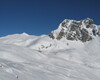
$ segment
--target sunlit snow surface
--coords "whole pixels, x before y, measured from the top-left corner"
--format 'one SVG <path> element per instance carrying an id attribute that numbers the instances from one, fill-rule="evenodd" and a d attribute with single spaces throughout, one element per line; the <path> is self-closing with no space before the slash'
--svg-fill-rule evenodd
<path id="1" fill-rule="evenodd" d="M 0 40 L 0 80 L 100 80 L 100 38 L 96 37 L 92 40 L 88 42 L 88 41 L 85 43 L 83 43 L 79 41 L 70 41 L 63 39 L 59 41 L 58 40 L 54 40 L 45 35 L 39 36 L 33 36 L 22 33 L 24 34 L 20 34 L 10 35 L 5 37 L 1 37 Z"/>

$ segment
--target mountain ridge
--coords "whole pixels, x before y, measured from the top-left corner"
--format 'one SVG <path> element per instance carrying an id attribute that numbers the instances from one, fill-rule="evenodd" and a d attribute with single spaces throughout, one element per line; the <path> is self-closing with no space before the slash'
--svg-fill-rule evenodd
<path id="1" fill-rule="evenodd" d="M 61 24 L 57 27 L 59 28 L 51 32 L 51 34 L 49 36 L 53 39 L 61 40 L 59 39 L 64 38 L 65 38 L 69 40 L 79 40 L 83 42 L 89 41 L 90 40 L 95 36 L 100 36 L 100 26 L 96 25 L 95 25 L 93 20 L 89 18 L 79 21 L 66 19 L 60 23 Z"/>
<path id="2" fill-rule="evenodd" d="M 79 35 L 79 38 L 77 37 L 78 35 L 76 35 L 76 39 L 70 40 L 71 39 L 66 39 L 66 34 L 61 36 L 60 35 L 61 39 L 57 38 L 59 35 L 62 29 L 62 25 L 64 30 L 63 33 L 69 31 L 70 35 L 71 34 L 70 30 L 65 30 L 70 27 L 72 27 L 71 23 L 73 24 L 73 20 L 72 19 L 70 24 L 69 22 L 67 25 L 67 20 L 62 21 L 65 22 L 67 26 L 66 25 L 61 23 L 57 30 L 55 30 L 52 32 L 50 33 L 53 33 L 54 38 L 51 37 L 51 35 L 43 35 L 37 36 L 29 35 L 26 33 L 9 35 L 4 37 L 0 37 L 0 80 L 100 80 L 100 38 L 98 34 L 95 35 L 89 27 L 89 29 L 83 26 L 88 32 L 88 36 L 93 36 L 92 37 L 92 39 L 88 40 L 86 37 L 85 41 L 82 41 Z M 79 26 L 80 21 L 76 21 L 77 22 Z M 75 31 L 78 31 L 76 30 L 80 28 L 75 28 Z M 91 31 L 92 33 L 91 35 L 90 35 Z M 75 25 L 75 26 L 76 27 L 78 25 Z M 74 31 L 72 28 L 71 30 Z"/>

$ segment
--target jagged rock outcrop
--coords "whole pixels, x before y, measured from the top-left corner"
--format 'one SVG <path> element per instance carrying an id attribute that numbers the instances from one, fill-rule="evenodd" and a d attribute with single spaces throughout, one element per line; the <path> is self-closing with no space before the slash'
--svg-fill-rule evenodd
<path id="1" fill-rule="evenodd" d="M 72 20 L 65 19 L 59 26 L 58 29 L 55 30 L 50 33 L 52 34 L 48 35 L 53 39 L 55 39 L 59 40 L 63 38 L 65 38 L 69 40 L 82 40 L 80 41 L 85 42 L 93 39 L 93 37 L 98 36 L 100 36 L 100 26 L 95 25 L 93 20 L 89 18 L 85 19 L 80 21 Z"/>

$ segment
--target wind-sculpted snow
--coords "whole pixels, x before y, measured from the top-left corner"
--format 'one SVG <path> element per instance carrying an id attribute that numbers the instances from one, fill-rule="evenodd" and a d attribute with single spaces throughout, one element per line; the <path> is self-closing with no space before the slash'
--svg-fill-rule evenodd
<path id="1" fill-rule="evenodd" d="M 84 42 L 83 42 L 79 40 L 68 40 L 64 38 L 63 38 L 59 40 L 50 38 L 48 35 L 34 36 L 24 33 L 22 34 L 16 34 L 3 37 L 0 38 L 0 80 L 100 80 L 100 38 L 99 36 L 95 36 L 92 40 Z"/>

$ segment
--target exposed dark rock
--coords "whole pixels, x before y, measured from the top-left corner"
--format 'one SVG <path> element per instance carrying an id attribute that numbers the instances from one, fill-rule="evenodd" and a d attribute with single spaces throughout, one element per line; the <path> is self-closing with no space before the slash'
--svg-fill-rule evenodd
<path id="1" fill-rule="evenodd" d="M 64 20 L 60 25 L 58 29 L 53 31 L 49 36 L 53 39 L 57 39 L 58 40 L 62 39 L 64 37 L 69 40 L 81 40 L 83 42 L 89 41 L 93 39 L 93 36 L 99 35 L 100 37 L 100 29 L 97 30 L 96 26 L 94 24 L 93 20 L 88 18 L 87 19 L 79 21 L 71 20 Z M 55 32 L 56 30 L 56 34 Z"/>
<path id="2" fill-rule="evenodd" d="M 52 33 L 48 35 L 50 36 L 49 37 L 53 39 L 56 38 L 52 35 L 54 34 Z"/>
<path id="3" fill-rule="evenodd" d="M 69 40 L 76 40 L 76 34 L 69 33 L 67 37 L 65 37 Z"/>
<path id="4" fill-rule="evenodd" d="M 67 27 L 66 24 L 69 23 L 69 22 L 70 21 L 65 19 L 62 23 L 62 25 L 61 23 L 62 27 Z"/>
<path id="5" fill-rule="evenodd" d="M 88 28 L 92 25 L 90 24 L 94 24 L 94 21 L 91 19 L 88 18 L 84 20 L 85 25 L 86 23 L 86 28 Z"/>
<path id="6" fill-rule="evenodd" d="M 56 39 L 60 40 L 64 35 L 64 30 L 62 29 Z"/>
<path id="7" fill-rule="evenodd" d="M 62 25 L 62 27 L 65 27 L 65 24 L 67 23 L 63 22 Z"/>
<path id="8" fill-rule="evenodd" d="M 74 24 L 70 25 L 70 28 L 71 26 L 70 31 L 76 31 L 78 29 L 76 28 L 80 28 L 78 27 L 80 26 Z"/>
<path id="9" fill-rule="evenodd" d="M 90 40 L 91 38 L 90 37 L 92 36 L 89 35 L 87 30 L 86 29 L 82 29 L 81 33 L 82 31 L 82 41 L 85 42 Z"/>

